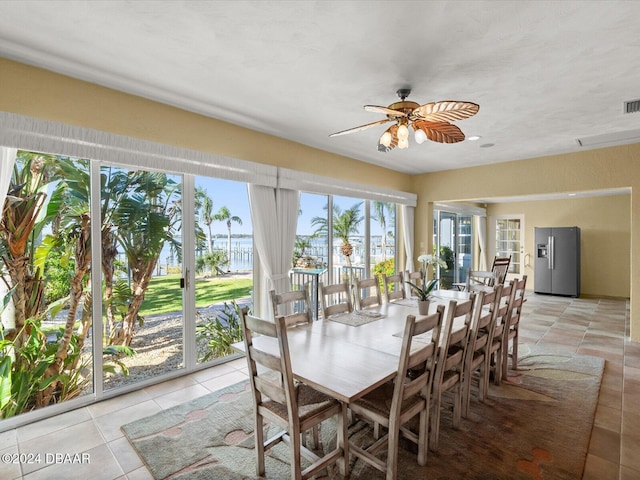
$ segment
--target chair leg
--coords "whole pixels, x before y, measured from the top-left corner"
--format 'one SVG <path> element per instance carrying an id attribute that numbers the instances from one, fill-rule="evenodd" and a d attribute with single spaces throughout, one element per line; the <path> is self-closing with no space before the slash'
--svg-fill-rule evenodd
<path id="1" fill-rule="evenodd" d="M 261 477 L 265 475 L 264 441 L 264 432 L 263 419 L 262 415 L 255 413 L 256 421 L 254 430 L 256 457 L 256 472 L 258 477 Z"/>
<path id="2" fill-rule="evenodd" d="M 349 462 L 350 458 L 349 449 L 348 431 L 349 421 L 351 417 L 349 412 L 347 403 L 341 403 L 342 409 L 340 416 L 338 419 L 337 434 L 337 439 L 338 447 L 342 448 L 343 454 L 343 458 L 338 461 L 338 467 L 341 475 L 345 478 L 349 478 Z"/>
<path id="3" fill-rule="evenodd" d="M 462 417 L 467 419 L 470 406 L 471 389 L 472 373 L 470 370 L 466 375 L 462 390 Z"/>
<path id="4" fill-rule="evenodd" d="M 517 371 L 518 355 L 518 344 L 519 340 L 518 335 L 518 331 L 517 328 L 515 331 L 515 335 L 513 339 L 512 358 L 512 368 Z"/>
<path id="5" fill-rule="evenodd" d="M 400 433 L 398 426 L 396 424 L 395 428 L 390 428 L 388 434 L 388 451 L 386 465 L 386 480 L 396 480 L 398 476 L 398 449 Z"/>
<path id="6" fill-rule="evenodd" d="M 426 407 L 424 411 L 420 413 L 420 418 L 418 444 L 418 464 L 421 466 L 425 466 L 427 461 L 428 447 L 429 414 L 429 410 L 430 406 L 428 398 L 427 400 Z"/>
<path id="7" fill-rule="evenodd" d="M 290 434 L 291 467 L 291 480 L 302 480 L 301 454 L 301 442 L 302 432 L 298 429 L 292 428 Z"/>
<path id="8" fill-rule="evenodd" d="M 441 398 L 441 393 L 433 396 L 434 398 L 433 409 L 431 419 L 430 431 L 429 436 L 429 449 L 435 452 L 438 450 L 438 443 L 440 420 Z"/>
<path id="9" fill-rule="evenodd" d="M 457 430 L 460 428 L 461 420 L 461 414 L 463 398 L 462 397 L 462 384 L 460 381 L 456 386 L 454 392 L 453 417 L 453 428 Z"/>
<path id="10" fill-rule="evenodd" d="M 495 363 L 494 374 L 494 385 L 501 385 L 502 363 L 502 359 L 503 349 L 502 344 L 499 349 L 494 352 L 494 359 Z"/>

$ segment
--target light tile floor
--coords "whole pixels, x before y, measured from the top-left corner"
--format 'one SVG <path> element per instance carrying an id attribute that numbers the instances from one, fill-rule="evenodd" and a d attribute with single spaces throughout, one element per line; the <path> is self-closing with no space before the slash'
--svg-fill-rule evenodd
<path id="1" fill-rule="evenodd" d="M 520 342 L 550 351 L 579 353 L 600 356 L 607 360 L 583 480 L 630 480 L 640 478 L 640 418 L 640 345 L 629 342 L 629 301 L 598 299 L 576 299 L 529 294 L 523 310 Z M 245 360 L 239 359 L 228 363 L 156 385 L 21 427 L 0 434 L 0 456 L 7 453 L 38 454 L 49 462 L 14 464 L 0 463 L 0 478 L 34 480 L 59 478 L 84 480 L 88 478 L 99 480 L 127 479 L 144 480 L 152 477 L 119 429 L 124 424 L 235 383 L 248 377 Z M 70 455 L 66 457 L 51 456 L 56 453 Z M 523 345 L 521 355 L 526 354 L 527 347 Z"/>

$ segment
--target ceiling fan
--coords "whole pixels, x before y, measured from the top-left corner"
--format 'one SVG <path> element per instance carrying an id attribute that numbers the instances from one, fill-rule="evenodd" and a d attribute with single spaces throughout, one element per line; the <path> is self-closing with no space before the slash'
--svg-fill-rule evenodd
<path id="1" fill-rule="evenodd" d="M 383 133 L 378 142 L 378 151 L 387 152 L 398 146 L 401 150 L 408 147 L 409 126 L 414 129 L 416 143 L 421 144 L 427 139 L 441 143 L 456 143 L 465 140 L 465 134 L 456 126 L 448 122 L 469 118 L 479 111 L 479 105 L 471 102 L 453 101 L 447 101 L 433 102 L 422 105 L 406 100 L 412 90 L 406 88 L 397 90 L 400 101 L 392 104 L 387 107 L 371 105 L 364 105 L 365 111 L 385 114 L 388 118 L 335 133 L 328 136 L 333 137 L 357 132 L 392 121 L 396 122 Z"/>

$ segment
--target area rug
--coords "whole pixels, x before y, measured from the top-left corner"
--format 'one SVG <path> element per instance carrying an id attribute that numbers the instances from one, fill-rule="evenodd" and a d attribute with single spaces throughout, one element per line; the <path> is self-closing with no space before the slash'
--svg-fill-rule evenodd
<path id="1" fill-rule="evenodd" d="M 463 420 L 460 430 L 453 430 L 448 412 L 443 412 L 439 450 L 429 453 L 426 467 L 417 466 L 411 444 L 403 444 L 399 456 L 399 480 L 431 479 L 436 480 L 504 480 L 518 479 L 581 480 L 590 438 L 605 360 L 589 356 L 532 353 L 520 360 L 518 372 L 510 372 L 509 380 L 500 386 L 491 385 L 488 401 L 483 404 L 472 398 L 469 418 Z M 230 480 L 255 478 L 255 458 L 253 446 L 253 415 L 248 382 L 243 382 L 123 426 L 123 431 L 155 479 L 196 480 Z M 288 450 L 281 444 L 272 449 L 266 460 L 267 479 L 289 479 Z M 351 457 L 351 479 L 383 479 L 384 475 Z M 356 422 L 350 429 L 350 440 L 364 447 L 373 441 L 371 428 L 362 422 Z M 333 428 L 323 423 L 322 433 L 324 446 L 331 449 Z M 341 478 L 335 468 L 326 472 L 326 478 Z"/>

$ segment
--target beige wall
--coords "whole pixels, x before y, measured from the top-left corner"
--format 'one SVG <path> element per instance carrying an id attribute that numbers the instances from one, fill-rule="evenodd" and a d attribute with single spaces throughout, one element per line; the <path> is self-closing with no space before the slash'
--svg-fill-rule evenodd
<path id="1" fill-rule="evenodd" d="M 408 175 L 257 132 L 145 99 L 0 58 L 0 110 L 143 139 L 255 162 L 299 170 L 311 173 L 371 184 L 402 191 L 410 191 L 410 176 Z"/>
<path id="2" fill-rule="evenodd" d="M 452 201 L 487 197 L 520 195 L 624 187 L 640 187 L 640 144 L 477 167 L 415 176 L 411 176 L 332 154 L 123 93 L 0 58 L 0 110 L 119 134 L 262 163 L 347 179 L 418 194 L 415 243 L 416 252 L 421 241 L 430 247 L 432 235 L 432 204 L 436 201 Z M 640 281 L 636 278 L 640 261 L 640 198 L 632 195 L 630 201 L 630 295 L 632 299 L 632 339 L 640 342 L 640 302 L 633 302 L 633 298 L 640 298 Z"/>
<path id="3" fill-rule="evenodd" d="M 527 288 L 533 290 L 535 285 L 533 264 L 535 255 L 534 234 L 534 227 L 548 227 L 577 226 L 581 228 L 581 294 L 587 296 L 630 297 L 630 242 L 631 238 L 630 209 L 630 195 L 616 195 L 541 201 L 488 204 L 487 209 L 487 217 L 503 215 L 524 215 L 524 252 L 531 254 L 523 273 L 528 275 Z"/>
<path id="4" fill-rule="evenodd" d="M 633 301 L 640 298 L 640 280 L 637 275 L 640 270 L 640 196 L 632 194 L 640 188 L 640 144 L 628 145 L 496 164 L 485 166 L 418 175 L 413 177 L 413 191 L 418 194 L 418 207 L 416 211 L 416 222 L 415 242 L 430 244 L 432 240 L 432 210 L 434 202 L 444 202 L 479 199 L 489 197 L 501 197 L 623 188 L 631 188 L 631 195 L 627 196 L 629 205 L 629 252 L 628 256 L 629 288 L 631 303 L 631 337 L 633 341 L 640 341 L 640 301 Z M 589 224 L 596 225 L 602 221 L 602 211 L 584 211 L 585 218 L 590 216 Z M 589 293 L 606 294 L 605 292 L 591 291 L 595 286 L 595 282 L 588 280 Z M 606 243 L 599 234 L 595 236 L 599 245 Z M 589 245 L 587 249 L 593 251 L 598 247 Z M 596 268 L 589 266 L 587 272 Z M 587 273 L 590 279 L 594 273 Z M 617 278 L 610 281 L 620 282 Z"/>

